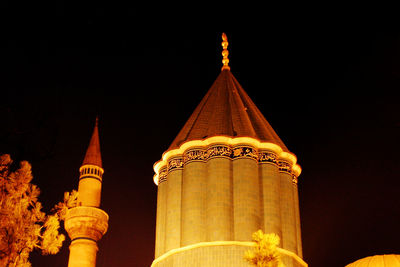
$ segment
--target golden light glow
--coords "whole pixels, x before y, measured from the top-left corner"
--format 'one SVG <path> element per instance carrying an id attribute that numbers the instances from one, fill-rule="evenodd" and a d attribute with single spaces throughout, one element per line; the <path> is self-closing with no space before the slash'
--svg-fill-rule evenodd
<path id="1" fill-rule="evenodd" d="M 152 267 L 153 267 L 159 262 L 172 255 L 192 249 L 199 248 L 199 247 L 216 246 L 230 246 L 234 245 L 241 246 L 252 247 L 256 246 L 256 242 L 236 241 L 214 241 L 212 242 L 202 242 L 187 246 L 170 250 L 154 260 L 151 266 Z M 282 254 L 291 257 L 298 262 L 301 266 L 308 267 L 308 264 L 305 262 L 298 256 L 294 253 L 290 251 L 281 248 L 277 248 L 278 251 Z"/>
<path id="2" fill-rule="evenodd" d="M 222 40 L 223 40 L 221 44 L 223 48 L 222 54 L 223 58 L 222 61 L 223 65 L 222 70 L 226 69 L 229 70 L 230 70 L 229 63 L 228 54 L 229 56 L 229 51 L 227 49 L 229 43 L 228 42 L 227 37 L 225 33 L 222 33 Z"/>
<path id="3" fill-rule="evenodd" d="M 166 166 L 169 159 L 178 156 L 182 156 L 186 150 L 190 148 L 197 147 L 206 147 L 215 144 L 221 143 L 233 146 L 238 145 L 249 145 L 254 147 L 260 150 L 268 150 L 273 152 L 277 154 L 279 159 L 287 161 L 292 165 L 292 169 L 296 177 L 300 176 L 301 171 L 301 167 L 297 164 L 297 157 L 292 153 L 288 152 L 284 152 L 282 148 L 274 143 L 266 142 L 262 142 L 256 139 L 249 137 L 241 137 L 233 138 L 226 136 L 215 136 L 202 140 L 194 140 L 183 143 L 178 149 L 169 150 L 163 153 L 162 159 L 154 164 L 153 169 L 154 167 L 155 174 L 153 178 L 155 184 L 158 185 L 158 178 L 159 172 L 162 167 Z"/>

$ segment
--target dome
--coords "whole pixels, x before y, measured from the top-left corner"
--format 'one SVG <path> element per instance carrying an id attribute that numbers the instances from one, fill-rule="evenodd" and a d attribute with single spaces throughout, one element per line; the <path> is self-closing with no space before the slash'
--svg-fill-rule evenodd
<path id="1" fill-rule="evenodd" d="M 366 257 L 358 260 L 350 264 L 346 265 L 346 267 L 400 267 L 400 255 L 391 254 L 389 255 L 378 255 Z"/>

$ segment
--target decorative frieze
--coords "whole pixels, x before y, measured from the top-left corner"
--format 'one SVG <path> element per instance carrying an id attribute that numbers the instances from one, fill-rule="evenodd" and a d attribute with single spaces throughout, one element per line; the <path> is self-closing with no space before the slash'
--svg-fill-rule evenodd
<path id="1" fill-rule="evenodd" d="M 173 158 L 168 161 L 168 173 L 173 170 L 178 169 L 182 169 L 183 167 L 183 158 L 179 157 L 175 157 L 177 158 Z"/>
<path id="2" fill-rule="evenodd" d="M 167 171 L 167 167 L 166 169 L 165 167 L 161 169 L 159 175 L 159 182 L 158 182 L 159 184 L 167 180 L 167 176 L 168 172 Z"/>
<path id="3" fill-rule="evenodd" d="M 185 153 L 183 157 L 184 164 L 185 164 L 192 161 L 204 161 L 205 159 L 205 154 L 206 154 L 204 150 L 202 149 L 195 149 L 185 152 Z"/>
<path id="4" fill-rule="evenodd" d="M 226 136 L 213 136 L 202 140 L 194 140 L 186 142 L 176 149 L 166 151 L 163 155 L 162 159 L 154 164 L 154 168 L 155 174 L 153 179 L 156 184 L 165 177 L 162 173 L 160 178 L 161 169 L 166 168 L 167 175 L 171 171 L 183 168 L 184 165 L 194 161 L 205 162 L 214 157 L 222 157 L 234 160 L 240 158 L 249 158 L 255 160 L 261 164 L 267 163 L 276 165 L 280 171 L 294 175 L 297 177 L 301 174 L 301 167 L 296 163 L 297 159 L 295 155 L 289 151 L 285 151 L 277 144 L 266 142 L 262 142 L 253 138 L 247 137 L 240 137 L 234 138 Z M 279 165 L 278 161 L 284 161 L 286 162 Z"/>
<path id="5" fill-rule="evenodd" d="M 278 161 L 278 165 L 280 173 L 281 172 L 285 172 L 291 174 L 292 174 L 292 168 L 291 164 L 285 161 Z"/>
<path id="6" fill-rule="evenodd" d="M 256 149 L 252 147 L 248 146 L 242 146 L 232 147 L 225 145 L 216 145 L 207 148 L 206 150 L 200 149 L 198 148 L 186 151 L 183 156 L 183 160 L 184 164 L 186 164 L 192 161 L 206 161 L 212 158 L 217 157 L 223 157 L 231 159 L 242 158 L 250 158 L 258 160 L 258 154 Z"/>
<path id="7" fill-rule="evenodd" d="M 232 158 L 232 148 L 228 147 L 230 146 L 222 145 L 217 145 L 219 146 L 214 146 L 210 147 L 206 150 L 205 159 L 207 160 L 214 157 L 221 157 Z"/>
<path id="8" fill-rule="evenodd" d="M 159 172 L 158 179 L 159 184 L 167 180 L 168 173 L 174 170 L 182 169 L 184 165 L 194 161 L 200 161 L 205 162 L 216 157 L 222 157 L 234 160 L 242 158 L 248 158 L 256 160 L 259 163 L 269 163 L 276 164 L 278 167 L 280 172 L 284 172 L 293 176 L 293 183 L 297 183 L 297 178 L 294 174 L 292 166 L 289 162 L 282 160 L 278 160 L 279 156 L 274 152 L 265 150 L 263 151 L 259 151 L 255 148 L 247 145 L 240 145 L 232 146 L 221 144 L 214 145 L 204 148 L 198 147 L 190 149 L 184 152 L 183 155 L 178 155 L 168 160 L 167 166 L 162 167 Z"/>
<path id="9" fill-rule="evenodd" d="M 241 147 L 237 147 L 233 148 L 233 153 L 232 157 L 233 159 L 240 158 L 249 158 L 253 159 L 258 160 L 258 156 L 257 151 L 256 149 L 248 146 L 239 146 Z"/>
<path id="10" fill-rule="evenodd" d="M 278 158 L 277 154 L 274 153 L 269 151 L 262 151 L 258 153 L 258 162 L 263 163 L 270 163 L 277 164 L 277 158 Z"/>

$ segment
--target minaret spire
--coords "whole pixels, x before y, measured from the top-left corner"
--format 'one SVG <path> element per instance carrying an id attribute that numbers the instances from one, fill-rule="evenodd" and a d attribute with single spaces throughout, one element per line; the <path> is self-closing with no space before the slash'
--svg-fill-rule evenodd
<path id="1" fill-rule="evenodd" d="M 229 42 L 228 44 L 227 35 L 224 33 L 222 33 L 222 40 L 223 40 L 221 44 L 223 48 L 222 54 L 223 58 L 222 60 L 223 66 L 221 70 L 230 70 L 228 55 L 229 55 L 229 51 L 227 49 Z"/>
<path id="2" fill-rule="evenodd" d="M 98 130 L 98 117 L 96 117 L 95 125 L 89 145 L 85 155 L 82 166 L 83 165 L 88 165 L 86 164 L 95 165 L 99 167 L 102 167 L 102 161 L 101 157 L 100 146 Z"/>

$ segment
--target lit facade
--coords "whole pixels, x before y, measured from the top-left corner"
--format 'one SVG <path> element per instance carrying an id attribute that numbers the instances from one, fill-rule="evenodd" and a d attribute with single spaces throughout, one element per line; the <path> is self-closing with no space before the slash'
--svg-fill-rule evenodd
<path id="1" fill-rule="evenodd" d="M 160 161 L 154 165 L 155 172 L 154 181 L 158 186 L 155 258 L 152 267 L 211 266 L 250 266 L 244 259 L 244 254 L 253 244 L 251 240 L 252 233 L 260 229 L 267 233 L 277 233 L 281 238 L 281 248 L 282 260 L 287 267 L 307 266 L 302 257 L 300 218 L 297 182 L 301 169 L 294 154 L 289 151 L 232 74 L 228 65 L 227 38 L 223 35 L 223 66 L 219 76 L 193 113 Z"/>

